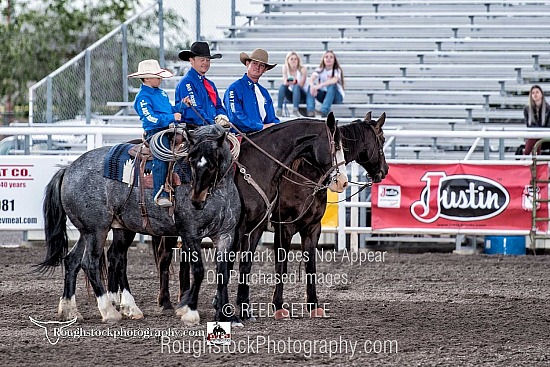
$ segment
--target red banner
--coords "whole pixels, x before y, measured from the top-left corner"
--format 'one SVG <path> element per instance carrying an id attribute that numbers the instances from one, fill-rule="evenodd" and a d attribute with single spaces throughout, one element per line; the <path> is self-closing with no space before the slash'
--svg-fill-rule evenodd
<path id="1" fill-rule="evenodd" d="M 372 230 L 419 228 L 434 228 L 452 230 L 530 230 L 532 225 L 533 189 L 531 183 L 531 167 L 523 165 L 432 164 L 390 164 L 389 175 L 380 183 L 372 187 Z M 548 164 L 537 165 L 537 179 L 548 179 Z M 537 202 L 537 217 L 548 217 L 548 203 Z M 548 198 L 548 184 L 538 184 L 536 191 L 539 199 Z M 548 221 L 539 221 L 536 227 L 543 232 L 548 230 Z"/>

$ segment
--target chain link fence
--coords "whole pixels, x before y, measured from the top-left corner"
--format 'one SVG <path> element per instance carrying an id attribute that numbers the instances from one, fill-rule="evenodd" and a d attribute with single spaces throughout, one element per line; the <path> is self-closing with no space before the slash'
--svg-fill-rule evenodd
<path id="1" fill-rule="evenodd" d="M 30 88 L 29 93 L 29 120 L 30 124 L 74 120 L 78 120 L 90 123 L 109 120 L 110 117 L 127 113 L 120 105 L 108 106 L 108 102 L 127 102 L 133 100 L 134 94 L 139 88 L 141 82 L 137 79 L 128 79 L 127 75 L 137 70 L 138 63 L 145 59 L 158 59 L 161 64 L 178 74 L 184 71 L 179 69 L 181 62 L 177 55 L 179 50 L 190 47 L 191 43 L 198 39 L 204 40 L 217 39 L 225 36 L 224 27 L 245 22 L 238 14 L 242 14 L 261 11 L 263 6 L 251 4 L 251 0 L 191 0 L 183 2 L 176 0 L 158 0 L 142 8 L 138 14 L 131 18 L 57 70 Z M 163 21 L 159 22 L 161 16 Z"/>

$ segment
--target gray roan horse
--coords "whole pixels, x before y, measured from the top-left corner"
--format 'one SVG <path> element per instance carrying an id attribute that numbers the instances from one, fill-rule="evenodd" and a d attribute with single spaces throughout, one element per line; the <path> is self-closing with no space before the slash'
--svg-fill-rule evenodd
<path id="1" fill-rule="evenodd" d="M 205 237 L 210 237 L 219 252 L 228 251 L 232 243 L 240 210 L 240 199 L 233 178 L 231 153 L 225 130 L 216 125 L 199 128 L 187 133 L 189 143 L 188 160 L 192 175 L 192 185 L 181 185 L 175 189 L 174 219 L 166 208 L 161 208 L 153 204 L 151 190 L 147 189 L 144 194 L 150 226 L 144 225 L 140 211 L 140 194 L 138 189 L 131 190 L 127 184 L 103 177 L 103 162 L 110 148 L 104 147 L 92 150 L 82 155 L 70 165 L 59 170 L 46 187 L 44 206 L 46 243 L 47 251 L 46 259 L 38 266 L 41 271 L 60 265 L 64 260 L 65 270 L 64 290 L 58 309 L 60 319 L 65 320 L 82 317 L 78 311 L 75 298 L 76 277 L 79 270 L 83 269 L 91 283 L 103 321 L 119 321 L 122 316 L 116 309 L 106 292 L 100 277 L 100 258 L 110 229 L 117 229 L 124 237 L 133 239 L 136 233 L 168 236 L 182 234 L 185 242 L 198 256 L 192 264 L 195 277 L 191 290 L 185 300 L 183 320 L 188 324 L 198 324 L 200 319 L 197 310 L 198 295 L 204 272 L 200 250 L 201 240 Z M 121 296 L 123 306 L 121 312 L 132 318 L 139 318 L 143 316 L 128 289 Z M 72 249 L 67 254 L 68 244 L 66 229 L 67 216 L 80 232 L 80 237 Z M 218 296 L 227 303 L 227 280 L 218 285 Z M 227 279 L 228 269 L 227 263 L 223 261 L 217 264 L 218 274 L 223 274 L 223 279 Z"/>
<path id="2" fill-rule="evenodd" d="M 335 151 L 342 144 L 334 117 L 331 113 L 326 122 L 308 119 L 299 119 L 285 122 L 248 136 L 251 141 L 243 138 L 241 145 L 239 158 L 240 172 L 235 174 L 235 180 L 240 196 L 242 208 L 238 233 L 239 237 L 235 241 L 233 248 L 236 252 L 241 249 L 246 256 L 239 256 L 240 263 L 247 262 L 247 258 L 252 254 L 267 222 L 267 215 L 273 208 L 273 203 L 277 195 L 277 186 L 283 174 L 288 171 L 288 166 L 297 159 L 305 159 L 315 167 L 315 181 L 308 180 L 307 177 L 299 177 L 300 182 L 307 184 L 311 192 L 323 191 L 329 181 L 333 190 L 336 169 L 339 162 L 345 160 L 341 150 Z M 115 230 L 113 237 L 113 243 L 109 252 L 109 292 L 124 292 L 128 287 L 126 276 L 126 252 L 133 238 L 126 238 Z M 173 309 L 170 299 L 169 286 L 169 270 L 176 242 L 174 237 L 165 237 L 162 242 L 160 236 L 152 236 L 159 269 L 160 285 L 158 303 L 166 312 Z M 184 301 L 189 288 L 189 264 L 184 261 L 180 263 L 180 298 Z M 226 303 L 217 296 L 215 306 L 218 312 Z M 253 235 L 254 239 L 248 241 L 248 235 Z"/>

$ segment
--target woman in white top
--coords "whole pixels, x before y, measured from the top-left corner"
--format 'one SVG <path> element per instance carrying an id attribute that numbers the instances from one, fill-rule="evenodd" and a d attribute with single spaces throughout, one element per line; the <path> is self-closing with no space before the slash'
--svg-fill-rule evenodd
<path id="1" fill-rule="evenodd" d="M 343 72 L 333 51 L 326 51 L 321 59 L 320 66 L 312 74 L 309 80 L 309 92 L 307 95 L 307 114 L 310 118 L 315 116 L 315 101 L 316 99 L 323 104 L 320 110 L 322 117 L 326 117 L 330 111 L 333 103 L 338 104 L 342 103 L 345 96 L 344 87 L 344 77 Z"/>
<path id="2" fill-rule="evenodd" d="M 282 83 L 279 88 L 278 97 L 277 115 L 282 116 L 282 109 L 285 98 L 289 101 L 292 101 L 293 109 L 290 113 L 292 117 L 297 116 L 298 112 L 299 104 L 306 102 L 306 93 L 304 86 L 306 81 L 307 73 L 306 67 L 301 64 L 301 59 L 295 51 L 291 51 L 286 56 L 284 65 L 282 69 Z"/>

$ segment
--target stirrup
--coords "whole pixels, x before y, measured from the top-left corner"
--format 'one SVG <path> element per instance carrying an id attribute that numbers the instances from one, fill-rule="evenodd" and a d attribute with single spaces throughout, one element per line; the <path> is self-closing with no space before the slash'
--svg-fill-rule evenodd
<path id="1" fill-rule="evenodd" d="M 160 197 L 161 194 L 164 190 L 164 185 L 161 186 L 161 187 L 154 197 L 154 203 L 162 207 L 170 207 L 172 206 L 172 202 L 168 199 L 170 198 L 162 197 Z"/>

